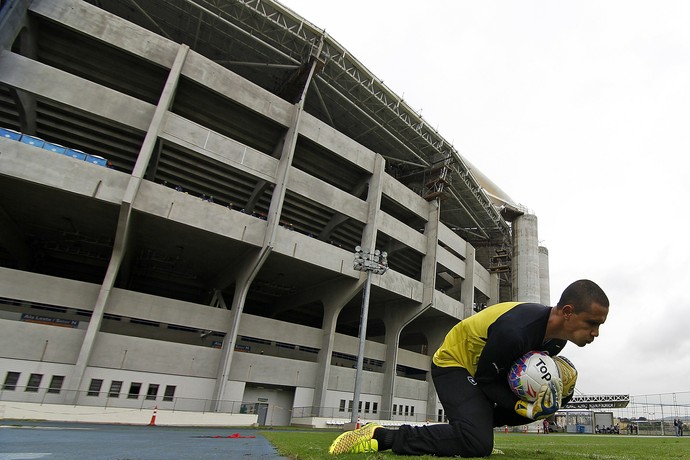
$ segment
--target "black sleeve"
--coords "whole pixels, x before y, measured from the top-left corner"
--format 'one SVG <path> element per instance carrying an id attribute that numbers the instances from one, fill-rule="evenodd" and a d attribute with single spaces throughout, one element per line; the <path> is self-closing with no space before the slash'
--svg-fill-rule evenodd
<path id="1" fill-rule="evenodd" d="M 511 391 L 507 383 L 507 377 L 509 369 L 516 360 L 530 349 L 529 344 L 524 340 L 524 336 L 520 333 L 520 329 L 510 325 L 503 325 L 498 321 L 491 326 L 484 349 L 479 357 L 475 379 L 488 399 L 505 409 L 513 409 L 519 398 Z"/>

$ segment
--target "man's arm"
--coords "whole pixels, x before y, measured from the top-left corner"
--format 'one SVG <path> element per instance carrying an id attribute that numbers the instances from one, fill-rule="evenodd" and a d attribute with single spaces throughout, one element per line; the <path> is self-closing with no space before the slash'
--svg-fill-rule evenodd
<path id="1" fill-rule="evenodd" d="M 486 396 L 500 407 L 512 410 L 519 399 L 510 389 L 507 383 L 507 373 L 514 362 L 522 355 L 526 345 L 514 328 L 501 327 L 501 325 L 494 324 L 478 361 L 475 379 Z"/>

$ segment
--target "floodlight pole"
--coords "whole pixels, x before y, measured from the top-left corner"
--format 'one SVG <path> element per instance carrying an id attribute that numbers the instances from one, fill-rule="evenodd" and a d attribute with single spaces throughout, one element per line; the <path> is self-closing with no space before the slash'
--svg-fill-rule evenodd
<path id="1" fill-rule="evenodd" d="M 363 369 L 363 360 L 366 337 L 366 332 L 368 316 L 368 310 L 370 294 L 371 278 L 371 272 L 367 271 L 361 311 L 361 317 L 359 331 L 359 349 L 357 359 L 355 381 L 353 400 L 353 408 L 351 418 L 351 423 L 356 423 L 359 415 L 359 407 L 361 391 L 361 381 Z"/>
<path id="2" fill-rule="evenodd" d="M 387 269 L 387 253 L 378 251 L 370 252 L 358 246 L 355 249 L 354 269 L 360 271 L 366 272 L 366 276 L 363 297 L 359 330 L 359 349 L 357 359 L 352 412 L 351 419 L 351 423 L 357 424 L 360 410 L 359 408 L 361 391 L 361 385 L 366 337 L 371 283 L 371 272 L 382 275 Z"/>

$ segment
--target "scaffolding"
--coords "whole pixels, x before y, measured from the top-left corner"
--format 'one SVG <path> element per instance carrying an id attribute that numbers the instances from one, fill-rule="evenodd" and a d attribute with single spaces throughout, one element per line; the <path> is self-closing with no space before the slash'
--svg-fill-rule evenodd
<path id="1" fill-rule="evenodd" d="M 489 271 L 493 273 L 502 273 L 509 272 L 511 269 L 512 258 L 509 250 L 505 248 L 501 248 L 496 250 L 494 255 L 490 257 L 489 266 Z"/>
<path id="2" fill-rule="evenodd" d="M 444 188 L 449 184 L 450 174 L 449 166 L 453 160 L 449 157 L 431 167 L 426 173 L 427 179 L 425 182 L 425 195 L 422 197 L 428 201 L 432 201 L 436 199 L 443 199 L 447 197 L 444 193 Z"/>

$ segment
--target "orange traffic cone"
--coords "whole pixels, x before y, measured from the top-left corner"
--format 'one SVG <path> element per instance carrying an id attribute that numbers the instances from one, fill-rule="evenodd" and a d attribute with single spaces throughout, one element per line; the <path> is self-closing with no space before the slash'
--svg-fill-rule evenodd
<path id="1" fill-rule="evenodd" d="M 157 406 L 155 406 L 154 409 L 153 414 L 150 421 L 149 426 L 155 426 L 156 424 L 157 410 Z"/>
<path id="2" fill-rule="evenodd" d="M 361 426 L 361 421 L 360 416 L 358 416 L 356 424 L 355 429 L 359 429 Z"/>

